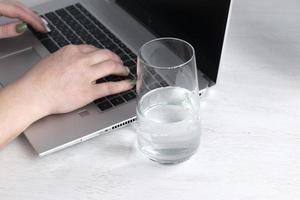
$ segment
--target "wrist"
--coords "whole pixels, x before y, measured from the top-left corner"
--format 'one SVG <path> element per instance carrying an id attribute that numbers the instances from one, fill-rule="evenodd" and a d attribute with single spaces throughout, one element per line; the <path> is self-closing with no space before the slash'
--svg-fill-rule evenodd
<path id="1" fill-rule="evenodd" d="M 18 81 L 0 90 L 0 128 L 1 126 L 0 135 L 0 148 L 7 144 L 21 133 L 33 123 L 43 117 L 47 115 L 47 113 L 40 103 L 36 95 L 34 95 L 30 87 L 26 87 Z"/>
<path id="2" fill-rule="evenodd" d="M 49 114 L 48 113 L 44 106 L 43 108 L 42 102 L 38 96 L 38 95 L 34 93 L 33 87 L 28 86 L 21 81 L 19 80 L 9 85 L 5 88 L 3 89 L 3 93 L 2 95 L 16 111 L 19 116 L 17 117 L 21 117 L 27 125 L 28 126 L 38 120 L 44 117 Z"/>

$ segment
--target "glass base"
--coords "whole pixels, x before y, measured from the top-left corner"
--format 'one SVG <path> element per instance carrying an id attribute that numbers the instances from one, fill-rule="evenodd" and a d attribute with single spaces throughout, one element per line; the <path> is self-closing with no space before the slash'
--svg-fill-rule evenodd
<path id="1" fill-rule="evenodd" d="M 168 165 L 178 164 L 188 160 L 188 159 L 194 155 L 197 149 L 190 153 L 183 156 L 184 155 L 178 155 L 174 154 L 171 156 L 165 154 L 155 155 L 147 151 L 146 151 L 142 148 L 140 148 L 141 153 L 151 160 L 158 163 Z M 170 151 L 169 149 L 168 151 Z"/>

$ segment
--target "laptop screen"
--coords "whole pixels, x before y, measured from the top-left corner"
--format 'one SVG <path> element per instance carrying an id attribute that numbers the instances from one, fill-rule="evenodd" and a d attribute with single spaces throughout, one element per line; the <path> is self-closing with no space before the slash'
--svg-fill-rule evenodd
<path id="1" fill-rule="evenodd" d="M 216 82 L 219 66 L 225 31 L 229 8 L 230 4 L 230 0 L 117 0 L 117 3 L 126 10 L 158 37 L 176 37 L 186 40 L 194 46 L 196 53 L 197 65 L 198 69 L 213 81 Z"/>

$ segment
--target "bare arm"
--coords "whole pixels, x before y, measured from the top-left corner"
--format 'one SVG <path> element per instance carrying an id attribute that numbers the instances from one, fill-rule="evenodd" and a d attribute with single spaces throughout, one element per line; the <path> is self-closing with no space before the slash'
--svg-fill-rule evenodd
<path id="1" fill-rule="evenodd" d="M 29 98 L 30 93 L 25 92 L 25 88 L 23 88 L 19 81 L 10 85 L 0 91 L 0 148 L 13 138 L 15 137 L 27 127 L 35 120 L 41 117 L 41 113 L 37 114 L 35 108 L 32 101 L 33 99 Z M 37 30 L 42 32 L 45 31 L 41 18 L 35 13 L 31 10 L 27 8 L 22 4 L 20 2 L 7 0 L 0 0 L 0 17 L 3 16 L 14 18 L 18 18 L 20 20 L 12 23 L 4 24 L 0 24 L 0 39 L 3 38 L 15 37 L 20 35 L 25 32 L 27 28 L 27 24 L 29 24 Z"/>
<path id="2" fill-rule="evenodd" d="M 18 82 L 12 84 L 0 91 L 0 149 L 2 148 L 9 142 L 13 139 L 18 136 L 18 134 L 24 131 L 29 125 L 43 116 L 42 110 L 35 105 L 33 100 L 30 96 L 29 92 L 26 92 Z"/>

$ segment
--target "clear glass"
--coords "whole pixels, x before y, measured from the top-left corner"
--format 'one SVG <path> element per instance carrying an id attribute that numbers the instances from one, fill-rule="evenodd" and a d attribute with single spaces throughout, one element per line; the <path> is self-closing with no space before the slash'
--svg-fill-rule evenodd
<path id="1" fill-rule="evenodd" d="M 137 69 L 138 78 L 137 83 L 138 104 L 137 107 L 137 121 L 138 145 L 142 153 L 152 160 L 165 164 L 177 163 L 186 160 L 195 153 L 199 145 L 200 136 L 199 97 L 198 90 L 197 70 L 194 49 L 190 44 L 182 40 L 174 38 L 160 38 L 151 41 L 143 45 L 139 51 Z"/>

